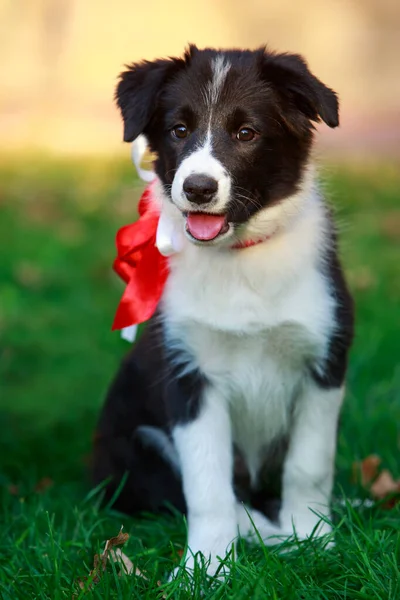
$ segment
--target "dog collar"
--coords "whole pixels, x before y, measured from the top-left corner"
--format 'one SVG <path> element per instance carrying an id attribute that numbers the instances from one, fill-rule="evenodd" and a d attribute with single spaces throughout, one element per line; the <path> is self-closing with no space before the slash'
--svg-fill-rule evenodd
<path id="1" fill-rule="evenodd" d="M 251 240 L 241 241 L 231 246 L 232 251 L 233 250 L 237 250 L 244 249 L 258 245 L 263 243 L 267 241 L 272 236 L 267 236 L 263 238 L 256 240 Z"/>

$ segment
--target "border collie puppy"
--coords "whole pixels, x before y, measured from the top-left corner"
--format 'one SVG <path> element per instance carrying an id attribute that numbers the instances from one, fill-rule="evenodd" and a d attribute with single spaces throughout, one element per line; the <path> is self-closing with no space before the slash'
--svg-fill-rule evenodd
<path id="1" fill-rule="evenodd" d="M 353 306 L 338 260 L 334 225 L 316 181 L 312 158 L 314 123 L 321 120 L 333 129 L 339 124 L 337 94 L 317 79 L 299 55 L 274 53 L 264 48 L 255 51 L 199 49 L 191 45 L 183 57 L 133 64 L 121 75 L 115 96 L 124 122 L 124 140 L 130 142 L 143 133 L 156 156 L 153 192 L 164 214 L 184 233 L 181 250 L 169 258 L 170 272 L 157 312 L 122 365 L 108 395 L 99 424 L 94 459 L 95 482 L 110 478 L 107 493 L 112 497 L 122 480 L 126 480 L 115 506 L 125 512 L 158 511 L 169 504 L 187 513 L 189 550 L 185 565 L 192 569 L 197 551 L 209 559 L 208 572 L 213 574 L 238 534 L 246 537 L 255 532 L 248 513 L 263 539 L 297 534 L 298 538 L 328 533 L 338 420 L 343 398 L 348 353 L 353 333 Z"/>

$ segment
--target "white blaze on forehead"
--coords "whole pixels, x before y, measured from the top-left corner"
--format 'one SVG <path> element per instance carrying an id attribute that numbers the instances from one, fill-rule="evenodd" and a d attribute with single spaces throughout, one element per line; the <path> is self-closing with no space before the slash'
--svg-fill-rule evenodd
<path id="1" fill-rule="evenodd" d="M 213 155 L 212 146 L 211 124 L 213 107 L 217 102 L 231 65 L 224 55 L 220 54 L 211 61 L 212 74 L 212 78 L 206 89 L 206 99 L 209 105 L 209 121 L 208 130 L 206 138 L 201 146 L 196 148 L 188 157 L 183 160 L 176 173 L 173 182 L 171 192 L 172 199 L 178 208 L 183 211 L 191 210 L 193 207 L 186 197 L 183 190 L 183 183 L 188 176 L 194 174 L 203 174 L 215 179 L 218 183 L 218 191 L 214 199 L 210 205 L 211 212 L 218 212 L 225 211 L 230 197 L 231 179 L 222 163 Z"/>
<path id="2" fill-rule="evenodd" d="M 224 55 L 219 55 L 211 61 L 212 72 L 212 79 L 209 85 L 208 90 L 208 97 L 211 104 L 215 104 L 217 101 L 223 86 L 226 76 L 230 69 L 231 65 Z"/>

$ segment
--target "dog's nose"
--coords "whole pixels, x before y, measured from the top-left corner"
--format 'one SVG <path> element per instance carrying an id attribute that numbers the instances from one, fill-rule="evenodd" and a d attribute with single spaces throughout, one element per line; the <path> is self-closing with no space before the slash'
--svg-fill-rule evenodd
<path id="1" fill-rule="evenodd" d="M 192 174 L 185 179 L 183 185 L 183 189 L 186 196 L 189 201 L 198 204 L 204 204 L 210 202 L 218 190 L 218 182 L 214 179 L 204 174 Z"/>

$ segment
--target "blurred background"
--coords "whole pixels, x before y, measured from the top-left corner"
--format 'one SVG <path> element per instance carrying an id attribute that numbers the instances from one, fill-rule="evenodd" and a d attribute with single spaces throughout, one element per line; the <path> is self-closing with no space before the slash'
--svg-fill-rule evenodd
<path id="1" fill-rule="evenodd" d="M 73 507 L 89 488 L 86 477 L 95 422 L 107 386 L 129 345 L 109 330 L 123 287 L 111 270 L 116 229 L 136 218 L 136 202 L 142 189 L 130 161 L 130 146 L 122 144 L 122 124 L 112 99 L 117 78 L 125 62 L 183 53 L 184 45 L 254 47 L 267 43 L 273 49 L 303 53 L 317 77 L 339 93 L 341 101 L 341 127 L 333 131 L 320 126 L 317 137 L 323 185 L 337 218 L 346 273 L 357 303 L 357 329 L 349 373 L 347 399 L 339 440 L 337 485 L 353 496 L 362 493 L 351 481 L 352 462 L 373 453 L 379 454 L 387 467 L 400 476 L 400 367 L 399 362 L 400 302 L 400 3 L 396 0 L 209 0 L 199 2 L 148 0 L 144 3 L 133 0 L 0 0 L 0 467 L 1 519 L 18 514 L 20 521 L 7 540 L 11 562 L 23 549 L 27 528 L 41 519 L 42 510 L 60 510 L 71 525 L 65 525 L 66 537 L 76 517 Z"/>
<path id="2" fill-rule="evenodd" d="M 323 136 L 324 147 L 337 151 L 398 153 L 400 144 L 400 9 L 398 0 L 252 0 L 205 0 L 189 3 L 184 0 L 138 2 L 134 0 L 116 0 L 112 3 L 102 0 L 0 0 L 0 69 L 1 73 L 0 110 L 1 143 L 8 149 L 31 149 L 67 153 L 84 152 L 110 154 L 121 150 L 119 118 L 111 100 L 116 78 L 124 63 L 140 59 L 180 54 L 189 41 L 201 46 L 234 46 L 255 48 L 266 43 L 275 49 L 304 53 L 313 69 L 322 80 L 339 92 L 342 106 L 342 127 L 340 131 Z"/>

